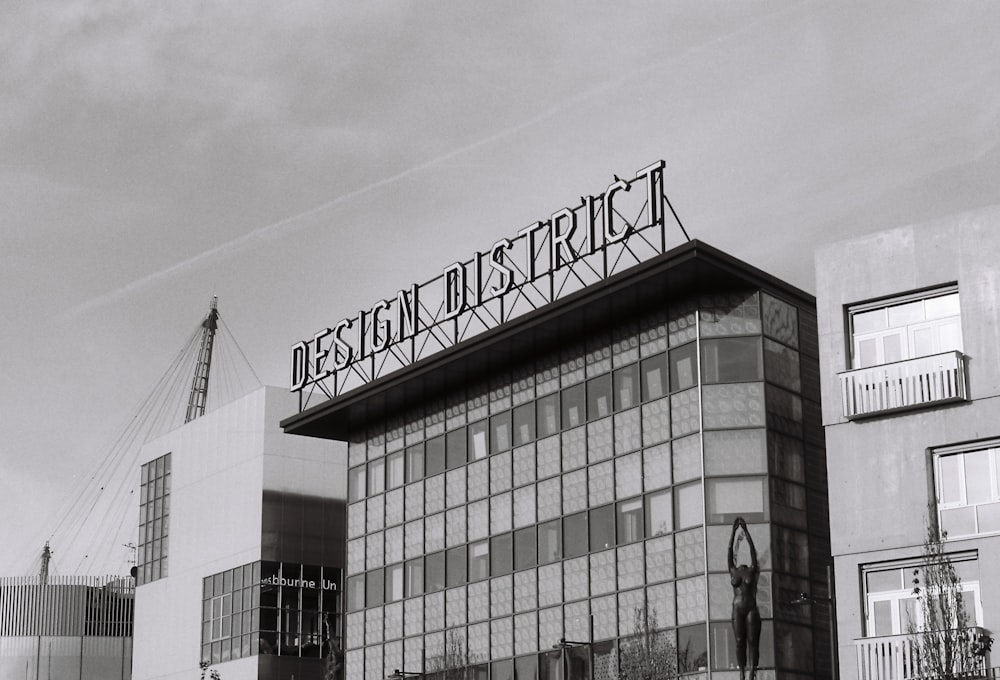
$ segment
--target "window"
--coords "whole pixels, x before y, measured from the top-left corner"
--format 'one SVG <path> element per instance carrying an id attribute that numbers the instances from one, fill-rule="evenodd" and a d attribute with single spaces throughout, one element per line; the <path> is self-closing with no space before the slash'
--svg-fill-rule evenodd
<path id="1" fill-rule="evenodd" d="M 623 544 L 643 539 L 644 522 L 643 517 L 643 500 L 639 498 L 633 500 L 617 503 L 617 529 L 618 543 Z"/>
<path id="2" fill-rule="evenodd" d="M 424 444 L 419 444 L 406 449 L 406 457 L 405 466 L 406 480 L 408 483 L 417 481 L 423 478 L 424 474 Z M 436 440 L 430 440 L 427 446 L 431 446 Z M 440 436 L 438 440 L 444 440 Z"/>
<path id="3" fill-rule="evenodd" d="M 702 378 L 705 383 L 721 383 L 759 380 L 763 378 L 763 362 L 760 337 L 736 337 L 732 338 L 708 339 L 702 342 Z"/>
<path id="4" fill-rule="evenodd" d="M 398 452 L 390 455 L 387 458 L 386 481 L 388 490 L 401 486 L 404 482 L 404 454 L 402 450 Z"/>
<path id="5" fill-rule="evenodd" d="M 955 350 L 962 351 L 962 339 L 959 294 L 955 285 L 946 288 L 853 306 L 849 310 L 852 338 L 852 366 L 857 369 Z"/>
<path id="6" fill-rule="evenodd" d="M 1000 532 L 1000 441 L 991 446 L 955 452 L 951 449 L 936 451 L 935 460 L 936 494 L 940 530 L 950 538 Z"/>
<path id="7" fill-rule="evenodd" d="M 168 453 L 143 465 L 141 471 L 139 544 L 138 548 L 137 581 L 139 585 L 160 579 L 167 576 L 167 564 L 170 504 L 171 472 L 171 454 Z"/>
<path id="8" fill-rule="evenodd" d="M 260 654 L 314 658 L 320 658 L 328 653 L 331 632 L 339 630 L 338 618 L 341 570 L 336 568 L 264 561 L 249 563 L 203 578 L 201 660 L 213 664 Z M 348 609 L 358 611 L 365 607 L 365 578 L 360 575 L 347 580 Z"/>
<path id="9" fill-rule="evenodd" d="M 368 496 L 377 494 L 385 490 L 385 459 L 381 458 L 368 463 Z"/>
<path id="10" fill-rule="evenodd" d="M 914 591 L 913 578 L 920 578 L 920 560 L 863 566 L 863 583 L 865 591 L 865 620 L 867 637 L 875 637 L 908 633 L 911 625 L 919 630 L 924 628 L 921 609 Z M 978 564 L 974 555 L 951 556 L 952 565 L 961 582 L 964 606 L 971 624 L 982 625 L 982 608 L 980 600 L 978 576 Z"/>

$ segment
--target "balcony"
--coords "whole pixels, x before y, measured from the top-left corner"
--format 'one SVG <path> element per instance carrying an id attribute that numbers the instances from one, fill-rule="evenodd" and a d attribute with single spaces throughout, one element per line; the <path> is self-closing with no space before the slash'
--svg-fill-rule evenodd
<path id="1" fill-rule="evenodd" d="M 855 419 L 968 399 L 965 355 L 957 350 L 943 353 L 839 373 L 844 417 L 848 419 Z"/>
<path id="2" fill-rule="evenodd" d="M 914 678 L 931 677 L 919 667 L 920 634 L 903 634 L 883 637 L 869 637 L 854 640 L 857 658 L 857 680 L 910 680 Z M 995 669 L 989 668 L 989 652 L 976 657 L 974 662 L 963 667 L 957 663 L 952 677 L 967 678 L 992 678 L 996 676 Z M 965 629 L 974 648 L 989 633 L 984 629 L 978 626 Z M 940 632 L 942 636 L 952 631 Z"/>

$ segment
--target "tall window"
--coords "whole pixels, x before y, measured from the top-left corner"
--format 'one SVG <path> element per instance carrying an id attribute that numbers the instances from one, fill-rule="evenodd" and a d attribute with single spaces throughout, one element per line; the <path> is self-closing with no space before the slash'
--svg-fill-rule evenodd
<path id="1" fill-rule="evenodd" d="M 167 575 L 167 563 L 170 503 L 171 473 L 171 454 L 168 453 L 143 465 L 141 471 L 139 534 L 137 554 L 137 579 L 139 585 L 160 579 Z"/>
<path id="2" fill-rule="evenodd" d="M 937 505 L 940 529 L 950 538 L 1000 532 L 1000 442 L 993 442 L 991 446 L 983 446 L 968 450 L 938 450 L 935 457 L 935 474 Z"/>
<path id="3" fill-rule="evenodd" d="M 862 368 L 962 349 L 962 337 L 958 287 L 948 287 L 855 306 L 848 309 L 851 323 L 853 368 Z"/>

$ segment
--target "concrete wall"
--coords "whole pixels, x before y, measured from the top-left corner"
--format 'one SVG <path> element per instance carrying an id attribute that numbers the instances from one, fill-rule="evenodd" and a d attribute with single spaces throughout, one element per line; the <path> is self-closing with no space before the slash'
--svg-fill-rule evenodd
<path id="1" fill-rule="evenodd" d="M 842 678 L 857 677 L 853 639 L 863 636 L 863 595 L 860 582 L 860 564 L 919 556 L 934 501 L 930 448 L 1000 435 L 1000 215 L 1000 206 L 924 224 L 893 229 L 822 247 L 816 253 L 818 319 L 821 363 L 822 412 L 827 437 L 832 551 L 836 564 L 838 623 Z M 850 304 L 955 282 L 959 285 L 964 352 L 968 357 L 971 402 L 942 406 L 849 422 L 843 417 L 837 373 L 850 369 L 846 309 Z M 986 626 L 1000 629 L 1000 581 L 991 584 L 988 566 L 1000 555 L 1000 536 L 953 541 L 954 550 L 978 549 L 982 574 L 981 585 Z"/>

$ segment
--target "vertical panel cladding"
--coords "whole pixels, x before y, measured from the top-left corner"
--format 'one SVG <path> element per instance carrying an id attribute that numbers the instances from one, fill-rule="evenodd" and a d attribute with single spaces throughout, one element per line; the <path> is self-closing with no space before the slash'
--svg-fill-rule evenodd
<path id="1" fill-rule="evenodd" d="M 814 311 L 799 307 L 799 316 L 800 351 L 805 355 L 817 360 L 819 356 L 817 315 Z"/>
<path id="2" fill-rule="evenodd" d="M 0 578 L 0 636 L 90 636 L 94 635 L 123 636 L 131 635 L 134 594 L 134 587 L 129 579 L 110 577 L 71 576 L 67 577 L 50 577 L 49 583 L 43 584 L 35 577 Z"/>

